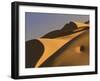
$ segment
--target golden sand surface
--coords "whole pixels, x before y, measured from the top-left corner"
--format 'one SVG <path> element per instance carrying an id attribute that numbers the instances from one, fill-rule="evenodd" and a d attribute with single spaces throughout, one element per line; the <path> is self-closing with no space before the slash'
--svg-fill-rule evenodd
<path id="1" fill-rule="evenodd" d="M 83 30 L 85 31 L 81 31 L 67 36 L 64 36 L 53 39 L 40 38 L 37 40 L 42 41 L 40 42 L 44 45 L 45 49 L 43 54 L 39 60 L 38 61 L 35 67 L 38 67 L 43 63 L 49 58 L 51 57 L 49 56 L 51 56 L 64 45 L 73 39 L 81 34 L 87 30 Z"/>

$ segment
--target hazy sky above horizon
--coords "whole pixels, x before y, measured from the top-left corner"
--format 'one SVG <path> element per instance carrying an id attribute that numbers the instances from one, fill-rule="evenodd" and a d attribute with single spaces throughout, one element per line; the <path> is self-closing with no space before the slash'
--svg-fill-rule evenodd
<path id="1" fill-rule="evenodd" d="M 81 15 L 67 14 L 59 14 L 45 13 L 40 13 L 26 12 L 25 15 L 25 41 L 26 41 L 38 38 L 44 35 L 49 32 L 54 30 L 61 29 L 65 24 L 71 22 L 69 21 L 74 21 L 72 22 L 76 21 L 85 22 L 89 20 L 89 15 Z"/>

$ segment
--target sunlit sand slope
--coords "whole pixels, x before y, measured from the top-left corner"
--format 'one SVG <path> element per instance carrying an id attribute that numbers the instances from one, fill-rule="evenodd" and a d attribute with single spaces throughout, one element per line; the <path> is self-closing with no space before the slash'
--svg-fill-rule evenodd
<path id="1" fill-rule="evenodd" d="M 68 43 L 75 38 L 86 31 L 86 30 L 82 31 L 79 32 L 75 33 L 74 33 L 70 35 L 59 37 L 54 39 L 50 39 L 46 38 L 48 39 L 44 38 L 39 38 L 38 40 L 43 44 L 45 49 L 42 55 L 38 61 L 37 62 L 35 67 L 39 67 L 40 66 L 49 58 L 58 50 L 66 44 Z M 65 57 L 69 58 L 66 56 L 65 56 Z M 62 57 L 61 60 L 63 59 Z M 57 65 L 59 62 L 58 60 L 58 62 Z M 55 65 L 55 64 L 54 63 L 54 65 Z"/>

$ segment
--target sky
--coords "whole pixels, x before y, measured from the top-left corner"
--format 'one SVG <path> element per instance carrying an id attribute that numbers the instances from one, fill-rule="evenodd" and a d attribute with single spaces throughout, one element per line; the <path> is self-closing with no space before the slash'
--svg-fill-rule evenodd
<path id="1" fill-rule="evenodd" d="M 47 33 L 52 31 L 55 30 L 61 29 L 65 24 L 70 22 L 71 21 L 75 22 L 74 21 L 84 22 L 89 20 L 89 15 L 84 15 L 70 14 L 60 14 L 46 13 L 39 13 L 29 12 L 25 12 L 25 41 L 32 40 L 32 39 L 36 39 L 46 34 Z"/>

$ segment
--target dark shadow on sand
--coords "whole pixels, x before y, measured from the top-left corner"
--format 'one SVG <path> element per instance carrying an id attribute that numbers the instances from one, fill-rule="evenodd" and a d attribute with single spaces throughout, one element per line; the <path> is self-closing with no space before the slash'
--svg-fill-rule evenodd
<path id="1" fill-rule="evenodd" d="M 26 42 L 26 47 L 25 45 L 26 49 L 25 47 L 26 51 L 26 57 L 25 55 L 26 60 L 25 61 L 27 62 L 25 63 L 26 65 L 25 64 L 26 68 L 33 68 L 39 59 L 42 55 L 44 51 L 44 47 L 42 43 L 38 40 L 34 39 L 35 40 L 30 40 Z"/>

